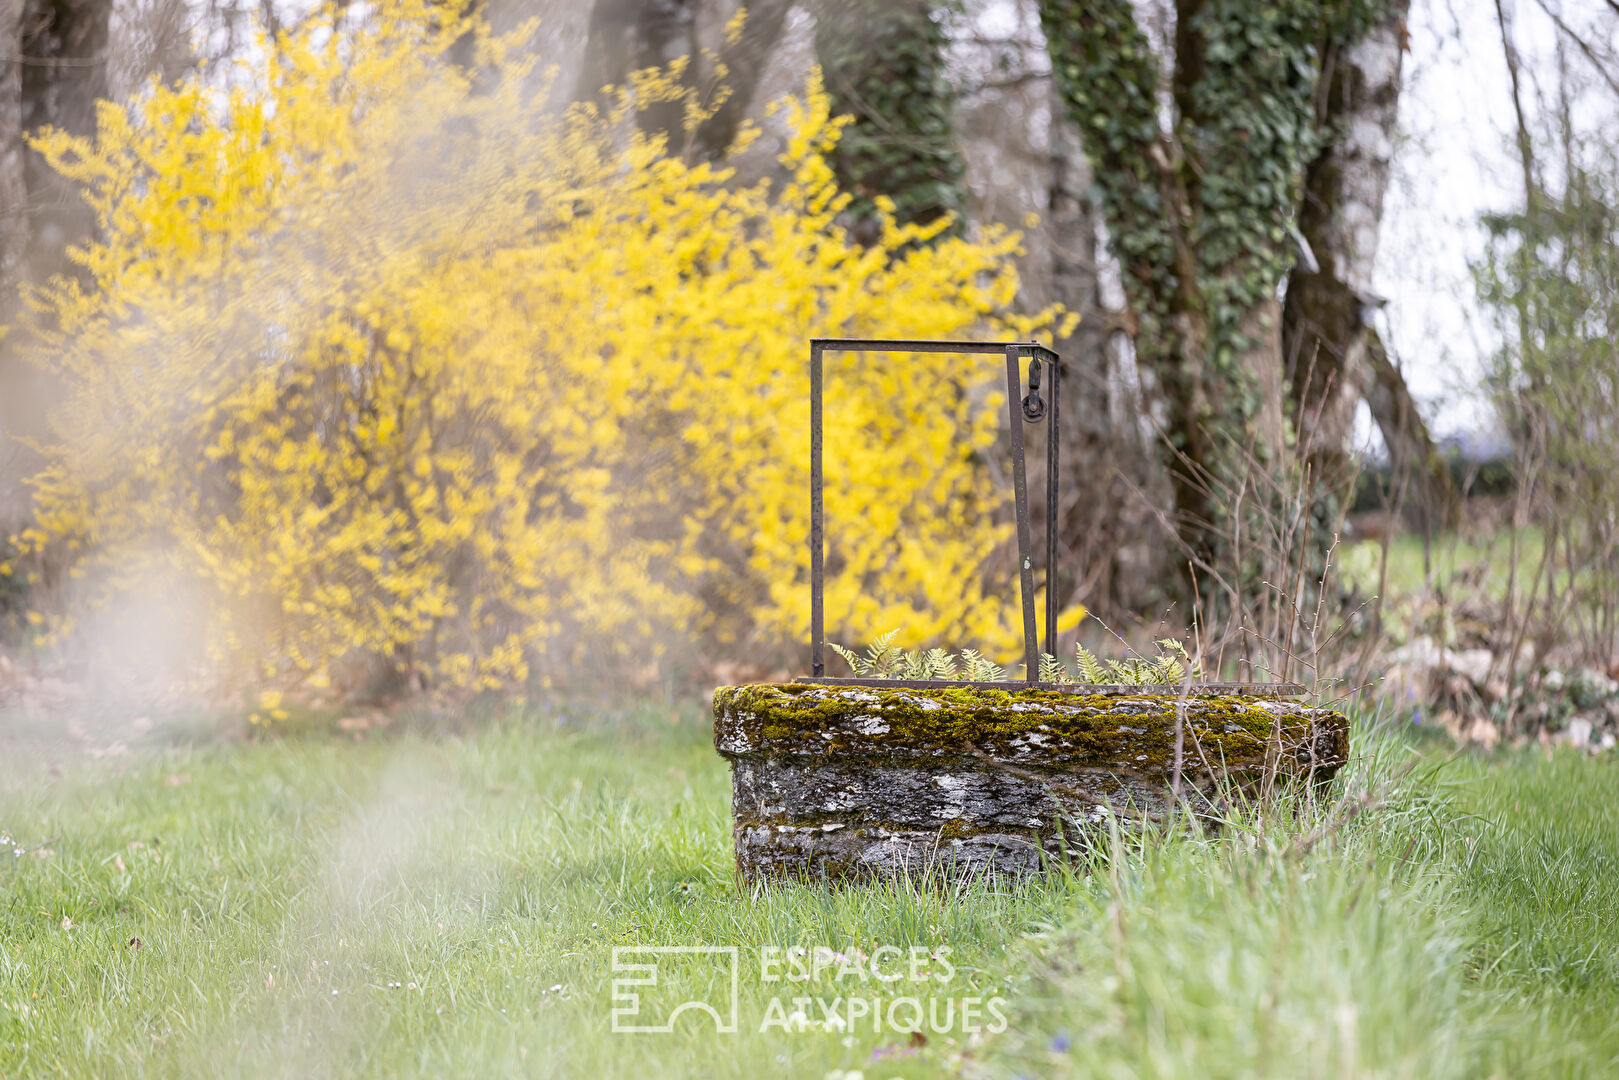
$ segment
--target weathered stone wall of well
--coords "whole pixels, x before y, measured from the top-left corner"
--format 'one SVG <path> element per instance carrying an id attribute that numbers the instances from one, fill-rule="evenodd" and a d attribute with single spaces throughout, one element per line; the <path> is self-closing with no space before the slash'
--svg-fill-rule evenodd
<path id="1" fill-rule="evenodd" d="M 970 688 L 900 689 L 792 684 L 722 687 L 714 695 L 715 749 L 732 762 L 734 831 L 738 871 L 745 881 L 786 877 L 831 878 L 938 873 L 954 878 L 984 873 L 1030 874 L 1085 840 L 1112 810 L 1125 820 L 1160 817 L 1169 810 L 1176 710 L 1184 715 L 1183 790 L 1195 810 L 1214 811 L 1223 790 L 1256 791 L 1271 777 L 1329 780 L 1347 757 L 1347 723 L 1342 715 L 1292 702 L 1230 696 L 1188 697 Z"/>

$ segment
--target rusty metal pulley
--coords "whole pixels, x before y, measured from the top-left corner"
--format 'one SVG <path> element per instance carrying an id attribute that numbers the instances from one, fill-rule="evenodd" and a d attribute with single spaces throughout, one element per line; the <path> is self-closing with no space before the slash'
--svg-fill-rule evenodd
<path id="1" fill-rule="evenodd" d="M 1041 371 L 1041 362 L 1037 358 L 1029 364 L 1029 392 L 1021 401 L 1024 420 L 1029 423 L 1039 423 L 1045 417 L 1047 405 L 1040 395 Z"/>

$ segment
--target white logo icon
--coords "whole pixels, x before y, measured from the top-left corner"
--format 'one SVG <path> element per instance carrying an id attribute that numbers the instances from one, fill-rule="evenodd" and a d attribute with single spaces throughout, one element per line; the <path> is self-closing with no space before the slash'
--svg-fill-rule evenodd
<path id="1" fill-rule="evenodd" d="M 612 1003 L 611 1030 L 615 1033 L 671 1033 L 682 1013 L 691 1010 L 707 1013 L 714 1021 L 718 1033 L 735 1033 L 738 1029 L 738 946 L 617 946 L 612 949 L 612 971 L 616 977 L 611 982 Z M 729 969 L 729 998 L 718 1009 L 711 1000 L 688 998 L 675 1005 L 663 1018 L 663 1023 L 644 1023 L 656 1017 L 641 1015 L 641 992 L 633 988 L 654 988 L 659 986 L 658 958 L 664 956 L 724 956 Z"/>

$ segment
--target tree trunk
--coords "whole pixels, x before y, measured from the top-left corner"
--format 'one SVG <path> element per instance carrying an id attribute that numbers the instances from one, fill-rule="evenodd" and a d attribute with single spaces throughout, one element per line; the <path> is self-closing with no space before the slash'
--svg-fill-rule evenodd
<path id="1" fill-rule="evenodd" d="M 1389 358 L 1381 338 L 1374 329 L 1365 334 L 1367 377 L 1364 387 L 1365 398 L 1384 439 L 1390 458 L 1391 472 L 1398 486 L 1403 477 L 1416 497 L 1415 524 L 1428 537 L 1440 528 L 1454 525 L 1457 507 L 1449 471 L 1431 437 L 1400 371 Z"/>
<path id="2" fill-rule="evenodd" d="M 623 86 L 632 72 L 653 67 L 663 68 L 682 58 L 689 58 L 679 84 L 694 93 L 714 81 L 715 72 L 699 70 L 703 59 L 698 47 L 698 0 L 597 0 L 591 11 L 584 56 L 575 88 L 575 100 L 595 99 L 605 85 Z M 793 0 L 763 0 L 746 6 L 746 18 L 738 38 L 720 46 L 718 60 L 723 67 L 726 94 L 709 118 L 690 133 L 685 128 L 685 104 L 680 101 L 643 102 L 637 110 L 637 123 L 648 136 L 663 136 L 671 153 L 701 160 L 719 160 L 729 149 L 752 102 L 767 61 L 781 35 Z"/>
<path id="3" fill-rule="evenodd" d="M 0 327 L 10 323 L 18 309 L 17 289 L 23 275 L 28 243 L 28 204 L 22 132 L 21 64 L 12 59 L 20 55 L 20 23 L 22 0 L 0 0 L 0 53 L 9 59 L 0 62 Z M 32 454 L 13 440 L 28 414 L 25 389 L 27 378 L 12 342 L 0 337 L 0 539 L 14 531 L 26 514 L 28 495 L 22 479 L 33 462 Z"/>
<path id="4" fill-rule="evenodd" d="M 25 0 L 21 25 L 22 87 L 22 126 L 29 133 L 50 125 L 79 135 L 94 134 L 96 102 L 106 96 L 107 47 L 111 0 Z M 57 175 L 36 152 L 28 151 L 24 161 L 30 209 L 27 273 L 35 282 L 73 270 L 66 248 L 90 235 L 94 218 L 73 184 Z"/>
<path id="5" fill-rule="evenodd" d="M 699 126 L 692 139 L 691 154 L 699 160 L 718 160 L 728 152 L 754 99 L 758 84 L 782 34 L 787 16 L 793 5 L 792 0 L 757 0 L 745 5 L 746 16 L 740 35 L 732 42 L 728 42 L 719 50 L 719 60 L 725 71 L 725 83 L 728 93 L 710 117 Z"/>
<path id="6" fill-rule="evenodd" d="M 1134 0 L 1039 0 L 1055 76 L 1073 120 L 1083 129 L 1113 247 L 1121 267 L 1139 364 L 1154 375 L 1166 406 L 1164 425 L 1174 492 L 1174 520 L 1183 560 L 1218 573 L 1228 599 L 1254 593 L 1269 571 L 1260 564 L 1292 553 L 1254 550 L 1254 525 L 1282 520 L 1275 497 L 1290 498 L 1291 482 L 1270 468 L 1283 460 L 1284 314 L 1276 297 L 1291 262 L 1299 182 L 1316 164 L 1315 183 L 1338 182 L 1352 160 L 1313 161 L 1322 79 L 1320 41 L 1358 41 L 1369 31 L 1393 42 L 1394 67 L 1375 102 L 1361 92 L 1346 96 L 1335 73 L 1325 72 L 1329 100 L 1352 111 L 1344 145 L 1355 154 L 1368 122 L 1354 110 L 1383 107 L 1389 124 L 1398 87 L 1398 0 L 1371 5 L 1316 4 L 1256 5 L 1246 0 L 1175 0 L 1173 34 L 1147 33 Z M 1376 188 L 1378 211 L 1388 163 L 1384 150 Z M 1386 54 L 1374 45 L 1365 51 L 1367 64 Z"/>
<path id="7" fill-rule="evenodd" d="M 1139 370 L 1152 373 L 1166 406 L 1175 528 L 1185 551 L 1206 558 L 1213 538 L 1207 485 L 1196 468 L 1208 460 L 1206 420 L 1208 399 L 1202 383 L 1207 331 L 1197 294 L 1198 272 L 1187 236 L 1190 200 L 1174 158 L 1173 140 L 1160 124 L 1158 60 L 1128 0 L 1041 0 L 1040 11 L 1056 84 L 1067 112 L 1083 137 L 1125 288 L 1129 329 Z"/>
<path id="8" fill-rule="evenodd" d="M 579 100 L 592 100 L 608 85 L 623 86 L 632 72 L 651 67 L 663 67 L 677 59 L 696 54 L 695 0 L 598 0 L 592 9 L 585 52 L 574 96 Z M 642 103 L 637 110 L 637 122 L 648 135 L 664 135 L 673 151 L 679 153 L 684 147 L 683 106 L 680 102 L 659 101 Z M 689 64 L 680 81 L 687 86 L 695 86 L 697 73 Z"/>
<path id="9" fill-rule="evenodd" d="M 95 130 L 95 102 L 106 95 L 107 46 L 111 0 L 0 0 L 0 157 L 0 325 L 19 314 L 18 287 L 77 271 L 66 250 L 90 236 L 95 219 L 75 186 L 51 170 L 40 154 L 26 148 L 25 136 L 48 126 L 87 136 Z M 30 498 L 22 481 L 38 464 L 31 451 L 13 439 L 42 434 L 42 415 L 54 389 L 42 372 L 18 360 L 19 331 L 15 331 L 0 346 L 0 480 L 0 535 L 26 513 Z"/>
<path id="10" fill-rule="evenodd" d="M 642 0 L 634 26 L 634 69 L 665 68 L 684 58 L 687 64 L 679 80 L 683 87 L 695 87 L 700 73 L 697 69 L 696 0 Z M 683 153 L 685 146 L 685 102 L 680 100 L 649 101 L 637 109 L 638 122 L 647 135 L 663 135 L 672 153 Z"/>
<path id="11" fill-rule="evenodd" d="M 1393 150 L 1409 0 L 1394 0 L 1384 16 L 1359 41 L 1327 43 L 1317 117 L 1318 128 L 1328 133 L 1328 140 L 1309 168 L 1298 224 L 1317 265 L 1297 264 L 1289 277 L 1283 323 L 1287 376 L 1300 450 L 1310 464 L 1317 491 L 1345 503 L 1353 480 L 1347 452 L 1356 405 L 1367 382 L 1366 355 L 1374 302 L 1371 289 L 1383 204 Z M 1403 422 L 1421 424 L 1421 417 L 1412 411 Z"/>
<path id="12" fill-rule="evenodd" d="M 932 0 L 823 0 L 817 10 L 815 45 L 834 115 L 849 114 L 854 120 L 844 129 L 831 161 L 843 191 L 854 197 L 848 215 L 855 238 L 866 244 L 876 240 L 878 224 L 872 200 L 882 194 L 894 199 L 896 218 L 902 223 L 928 223 L 947 213 L 961 216 L 965 203 L 962 160 L 954 144 L 954 95 L 947 81 L 944 56 L 947 40 Z"/>
<path id="13" fill-rule="evenodd" d="M 22 275 L 28 243 L 28 203 L 23 132 L 21 41 L 20 32 L 23 0 L 0 0 L 0 53 L 6 58 L 0 61 L 0 324 L 8 322 L 13 311 L 14 291 Z"/>
<path id="14" fill-rule="evenodd" d="M 1150 522 L 1144 521 L 1130 487 L 1148 488 L 1150 458 L 1131 417 L 1116 426 L 1109 352 L 1109 328 L 1100 293 L 1097 209 L 1089 193 L 1093 178 L 1080 137 L 1053 86 L 1048 126 L 1049 178 L 1044 219 L 1043 263 L 1024 279 L 1031 308 L 1058 302 L 1081 318 L 1070 335 L 1052 342 L 1063 361 L 1060 401 L 1059 603 L 1064 607 L 1077 600 L 1107 619 L 1148 606 L 1163 564 L 1151 558 Z M 1043 442 L 1030 445 L 1030 459 L 1044 468 Z M 1036 533 L 1043 529 L 1044 504 L 1037 501 Z M 1030 488 L 1039 491 L 1044 481 L 1036 476 Z"/>
<path id="15" fill-rule="evenodd" d="M 1172 57 L 1157 54 L 1131 0 L 1041 0 L 1040 7 L 1055 77 L 1068 111 L 1084 135 L 1127 299 L 1138 366 L 1153 375 L 1165 405 L 1164 422 L 1180 559 L 1213 567 L 1242 529 L 1230 516 L 1244 505 L 1250 462 L 1278 460 L 1283 436 L 1280 313 L 1274 296 L 1286 266 L 1285 230 L 1296 213 L 1291 194 L 1308 140 L 1317 17 L 1293 6 L 1273 18 L 1236 0 L 1177 0 Z"/>

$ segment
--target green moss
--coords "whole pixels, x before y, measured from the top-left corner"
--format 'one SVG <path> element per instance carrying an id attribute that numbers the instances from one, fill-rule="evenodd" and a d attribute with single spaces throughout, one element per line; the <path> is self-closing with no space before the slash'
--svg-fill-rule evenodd
<path id="1" fill-rule="evenodd" d="M 825 752 L 884 746 L 965 754 L 1035 741 L 1064 756 L 1128 762 L 1138 770 L 1166 768 L 1173 753 L 1173 730 L 1178 699 L 1168 695 L 1088 695 L 1036 689 L 1012 691 L 971 687 L 927 689 L 853 687 L 829 693 L 827 687 L 811 684 L 763 684 L 721 689 L 714 697 L 717 723 L 727 712 L 774 749 L 807 743 Z M 1232 765 L 1261 758 L 1276 732 L 1278 717 L 1247 698 L 1229 695 L 1192 698 L 1187 704 L 1187 752 Z M 1296 743 L 1309 735 L 1310 720 L 1303 716 L 1281 717 L 1283 742 Z M 872 716 L 881 720 L 887 730 L 853 729 L 852 723 Z"/>
<path id="2" fill-rule="evenodd" d="M 999 826 L 977 826 L 960 819 L 951 819 L 943 824 L 937 831 L 937 835 L 943 840 L 960 839 L 992 831 L 1000 833 L 1024 833 L 1032 831 L 1027 829 L 1007 828 Z"/>

